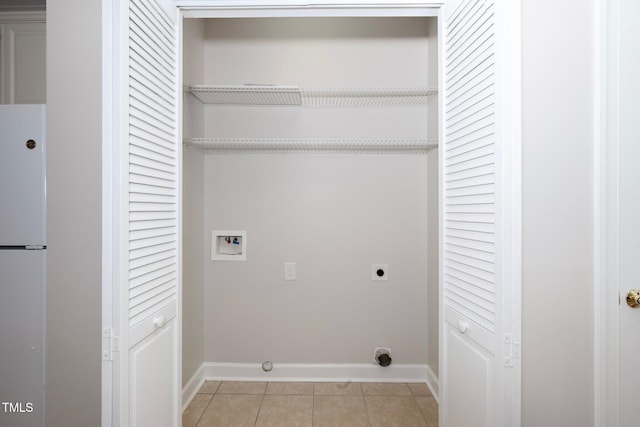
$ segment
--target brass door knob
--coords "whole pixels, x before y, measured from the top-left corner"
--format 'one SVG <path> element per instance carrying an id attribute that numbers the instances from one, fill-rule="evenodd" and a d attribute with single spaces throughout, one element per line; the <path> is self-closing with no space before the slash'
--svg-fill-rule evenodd
<path id="1" fill-rule="evenodd" d="M 626 297 L 626 301 L 629 306 L 634 308 L 640 305 L 640 291 L 632 289 L 627 293 Z"/>

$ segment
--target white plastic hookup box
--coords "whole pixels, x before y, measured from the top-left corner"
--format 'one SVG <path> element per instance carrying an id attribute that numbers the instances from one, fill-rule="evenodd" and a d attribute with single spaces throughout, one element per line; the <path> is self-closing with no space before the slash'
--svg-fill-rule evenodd
<path id="1" fill-rule="evenodd" d="M 246 261 L 247 237 L 247 232 L 242 230 L 212 230 L 211 260 L 216 261 Z"/>

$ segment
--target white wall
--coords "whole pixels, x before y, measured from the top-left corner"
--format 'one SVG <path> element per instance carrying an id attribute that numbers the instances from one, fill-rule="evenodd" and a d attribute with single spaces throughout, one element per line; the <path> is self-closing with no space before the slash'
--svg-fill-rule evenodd
<path id="1" fill-rule="evenodd" d="M 212 106 L 205 109 L 205 135 L 209 137 L 288 138 L 319 138 L 392 140 L 393 139 L 416 139 L 427 138 L 429 134 L 426 118 L 428 108 L 424 106 L 412 108 L 317 108 L 283 107 L 232 107 Z M 432 108 L 436 108 L 436 102 L 431 102 Z"/>
<path id="2" fill-rule="evenodd" d="M 100 426 L 101 366 L 101 265 L 102 260 L 101 161 L 101 2 L 97 0 L 68 0 L 48 2 L 47 19 L 47 56 L 54 59 L 47 63 L 47 225 L 48 235 L 46 357 L 46 427 L 87 426 Z"/>
<path id="3" fill-rule="evenodd" d="M 205 265 L 205 360 L 219 362 L 260 362 L 266 360 L 283 363 L 370 363 L 375 345 L 392 346 L 395 363 L 427 363 L 427 323 L 427 164 L 425 156 L 247 155 L 218 155 L 205 158 L 205 232 L 215 229 L 240 229 L 248 232 L 247 262 L 207 261 Z M 389 263 L 389 281 L 371 281 L 371 263 Z M 283 262 L 297 262 L 297 281 L 283 281 Z"/>
<path id="4" fill-rule="evenodd" d="M 183 225 L 182 302 L 183 306 L 182 317 L 182 373 L 183 385 L 187 383 L 204 361 L 204 294 L 203 281 L 205 249 L 203 228 L 204 212 L 204 160 L 200 150 L 185 147 L 183 155 Z M 184 20 L 183 33 L 183 57 L 184 63 L 183 84 L 199 84 L 203 80 L 204 65 L 203 38 L 204 28 L 203 21 L 194 19 Z M 204 128 L 202 104 L 187 94 L 184 98 L 183 131 L 185 136 L 191 137 L 202 136 Z"/>
<path id="5" fill-rule="evenodd" d="M 337 87 L 355 88 L 370 87 L 407 87 L 424 86 L 427 81 L 426 71 L 429 59 L 427 39 L 428 29 L 427 18 L 274 18 L 270 19 L 234 19 L 208 20 L 206 30 L 206 37 L 216 43 L 207 43 L 205 49 L 208 65 L 205 84 L 240 84 L 251 83 L 293 85 L 304 87 L 323 87 L 329 82 Z M 407 60 L 416 65 L 407 67 Z"/>
<path id="6" fill-rule="evenodd" d="M 305 87 L 365 88 L 423 87 L 437 83 L 437 68 L 432 67 L 437 53 L 430 51 L 435 37 L 435 20 L 427 18 L 311 18 L 283 19 L 221 19 L 207 20 L 205 38 L 205 84 L 233 84 L 256 83 L 290 85 Z M 205 112 L 205 135 L 211 137 L 323 138 L 414 139 L 437 135 L 437 129 L 428 129 L 427 122 L 428 108 L 333 108 L 268 107 L 208 107 Z"/>
<path id="7" fill-rule="evenodd" d="M 560 2 L 544 0 L 535 2 L 523 2 L 523 224 L 522 411 L 523 427 L 552 426 L 593 426 L 594 355 L 593 298 L 594 291 L 593 226 L 594 185 L 593 180 L 595 34 L 594 1 L 573 0 Z"/>
<path id="8" fill-rule="evenodd" d="M 183 85 L 202 84 L 204 77 L 204 20 L 198 19 L 183 19 Z M 204 124 L 203 120 L 204 108 L 203 104 L 194 97 L 185 92 L 183 94 L 183 131 L 184 137 L 202 137 L 204 130 Z"/>

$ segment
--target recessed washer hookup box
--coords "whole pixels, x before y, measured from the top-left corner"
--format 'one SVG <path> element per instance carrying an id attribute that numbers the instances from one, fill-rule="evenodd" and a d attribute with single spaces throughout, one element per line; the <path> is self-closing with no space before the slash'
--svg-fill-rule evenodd
<path id="1" fill-rule="evenodd" d="M 212 236 L 211 259 L 215 261 L 246 261 L 247 233 L 243 230 L 212 230 Z"/>

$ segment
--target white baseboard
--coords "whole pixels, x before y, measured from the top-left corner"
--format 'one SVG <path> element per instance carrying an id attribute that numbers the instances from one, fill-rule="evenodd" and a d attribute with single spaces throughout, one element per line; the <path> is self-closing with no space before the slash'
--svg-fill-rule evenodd
<path id="1" fill-rule="evenodd" d="M 426 383 L 436 401 L 439 405 L 439 380 L 438 378 L 429 366 L 426 366 L 427 374 Z"/>
<path id="2" fill-rule="evenodd" d="M 205 380 L 205 364 L 202 364 L 195 372 L 189 380 L 184 386 L 182 390 L 182 403 L 183 407 L 182 410 L 184 411 L 191 401 L 195 396 L 203 384 Z"/>
<path id="3" fill-rule="evenodd" d="M 273 364 L 273 369 L 269 372 L 263 371 L 261 364 L 243 363 L 219 363 L 211 362 L 204 364 L 204 375 L 207 380 L 246 381 L 270 381 L 274 382 L 291 381 L 338 382 L 348 381 L 369 382 L 405 382 L 410 383 L 427 382 L 430 373 L 435 377 L 426 364 L 394 364 L 384 368 L 372 363 L 352 364 Z"/>

